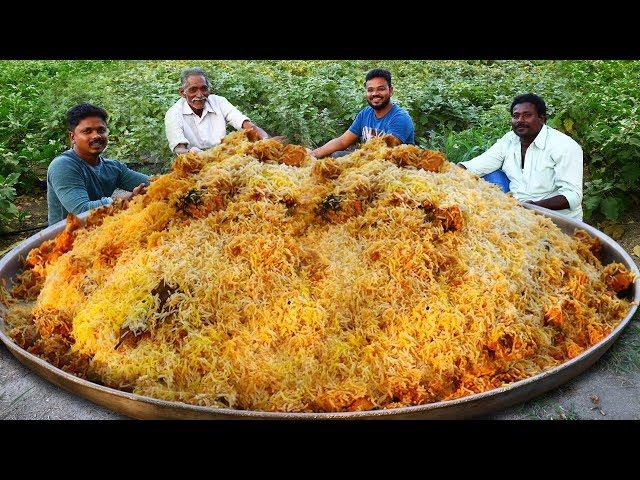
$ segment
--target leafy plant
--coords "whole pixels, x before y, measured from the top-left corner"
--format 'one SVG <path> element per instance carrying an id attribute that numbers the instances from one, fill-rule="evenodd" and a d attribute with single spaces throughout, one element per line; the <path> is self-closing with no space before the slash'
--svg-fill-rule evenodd
<path id="1" fill-rule="evenodd" d="M 20 174 L 18 173 L 12 173 L 5 177 L 0 174 L 0 230 L 5 230 L 7 223 L 18 218 L 19 212 L 16 206 L 12 202 L 16 193 L 14 186 L 18 181 Z"/>

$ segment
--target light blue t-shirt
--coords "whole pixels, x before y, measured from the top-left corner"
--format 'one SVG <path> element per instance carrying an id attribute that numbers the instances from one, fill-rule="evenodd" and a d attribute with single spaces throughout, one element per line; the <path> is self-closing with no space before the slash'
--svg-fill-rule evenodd
<path id="1" fill-rule="evenodd" d="M 111 196 L 116 188 L 130 191 L 140 184 L 149 184 L 149 176 L 132 170 L 124 164 L 115 160 L 107 159 L 100 156 L 100 161 L 97 166 L 91 166 L 76 153 L 73 149 L 69 149 L 54 159 L 48 167 L 47 182 L 48 223 L 51 225 L 66 218 L 68 213 L 78 214 L 88 210 L 112 203 Z"/>
<path id="2" fill-rule="evenodd" d="M 360 141 L 364 143 L 372 138 L 386 134 L 390 134 L 399 139 L 402 143 L 409 144 L 415 144 L 414 137 L 414 125 L 412 120 L 406 111 L 394 103 L 390 111 L 381 118 L 376 118 L 374 109 L 370 106 L 366 107 L 358 113 L 349 130 L 360 138 Z"/>

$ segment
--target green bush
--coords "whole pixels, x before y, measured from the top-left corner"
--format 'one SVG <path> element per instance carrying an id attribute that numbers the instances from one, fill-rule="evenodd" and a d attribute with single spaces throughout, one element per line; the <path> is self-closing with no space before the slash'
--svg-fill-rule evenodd
<path id="1" fill-rule="evenodd" d="M 570 79 L 569 88 L 577 93 L 566 101 L 556 120 L 559 127 L 578 141 L 583 147 L 585 155 L 585 172 L 584 205 L 586 217 L 598 210 L 609 219 L 615 219 L 625 210 L 639 202 L 640 152 L 640 125 L 639 121 L 640 91 L 638 85 L 640 74 L 640 62 L 599 61 L 595 62 L 568 62 L 557 65 L 557 70 Z"/>
<path id="2" fill-rule="evenodd" d="M 4 225 L 8 222 L 18 217 L 19 213 L 17 207 L 12 202 L 16 193 L 14 186 L 18 181 L 20 174 L 18 173 L 12 173 L 5 177 L 0 174 L 0 225 Z"/>

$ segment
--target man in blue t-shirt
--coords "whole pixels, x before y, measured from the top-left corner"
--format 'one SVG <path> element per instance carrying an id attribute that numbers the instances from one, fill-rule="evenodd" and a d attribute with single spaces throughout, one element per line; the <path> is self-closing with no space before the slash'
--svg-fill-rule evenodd
<path id="1" fill-rule="evenodd" d="M 125 199 L 130 199 L 136 195 L 146 193 L 146 186 L 149 182 L 149 176 L 130 169 L 121 162 L 104 158 L 100 155 L 106 147 L 108 142 L 107 113 L 104 109 L 84 102 L 73 107 L 67 112 L 66 121 L 73 147 L 55 158 L 48 167 L 47 182 L 48 223 L 51 225 L 66 218 L 68 213 L 78 214 L 91 209 L 110 204 L 113 200 L 112 195 L 116 189 L 126 190 Z"/>
<path id="2" fill-rule="evenodd" d="M 415 144 L 414 137 L 414 125 L 408 113 L 391 101 L 393 90 L 390 71 L 380 69 L 374 69 L 367 74 L 365 80 L 366 95 L 369 106 L 360 111 L 347 131 L 339 137 L 331 140 L 324 145 L 310 152 L 315 158 L 321 158 L 328 155 L 339 156 L 346 154 L 345 150 L 359 140 L 364 143 L 374 137 L 389 134 L 397 138 L 403 144 Z"/>

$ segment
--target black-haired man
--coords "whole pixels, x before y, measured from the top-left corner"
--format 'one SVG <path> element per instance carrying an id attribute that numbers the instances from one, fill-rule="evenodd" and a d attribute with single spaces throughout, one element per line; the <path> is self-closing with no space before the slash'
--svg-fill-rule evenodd
<path id="1" fill-rule="evenodd" d="M 321 158 L 338 152 L 343 153 L 358 140 L 365 142 L 374 137 L 389 134 L 397 138 L 400 143 L 414 144 L 414 125 L 407 112 L 391 101 L 393 90 L 390 71 L 381 69 L 373 69 L 365 77 L 365 88 L 368 106 L 359 112 L 354 121 L 347 131 L 339 137 L 333 139 L 322 146 L 310 152 L 315 158 Z"/>
<path id="2" fill-rule="evenodd" d="M 458 164 L 478 175 L 485 175 L 501 168 L 509 179 L 511 192 L 515 198 L 522 202 L 529 203 L 557 211 L 562 214 L 581 220 L 583 215 L 582 208 L 583 152 L 579 144 L 568 136 L 546 125 L 546 106 L 541 97 L 531 93 L 515 97 L 510 107 L 512 131 L 507 133 L 482 155 Z"/>
<path id="3" fill-rule="evenodd" d="M 116 189 L 129 191 L 123 198 L 130 199 L 136 195 L 145 193 L 149 180 L 148 176 L 130 169 L 122 163 L 115 160 L 103 158 L 100 154 L 104 151 L 108 143 L 107 112 L 103 109 L 87 103 L 74 106 L 66 112 L 66 122 L 72 147 L 55 158 L 48 167 L 47 182 L 48 223 L 51 225 L 66 218 L 68 213 L 78 214 L 91 209 L 110 204 L 114 200 L 111 196 Z"/>

